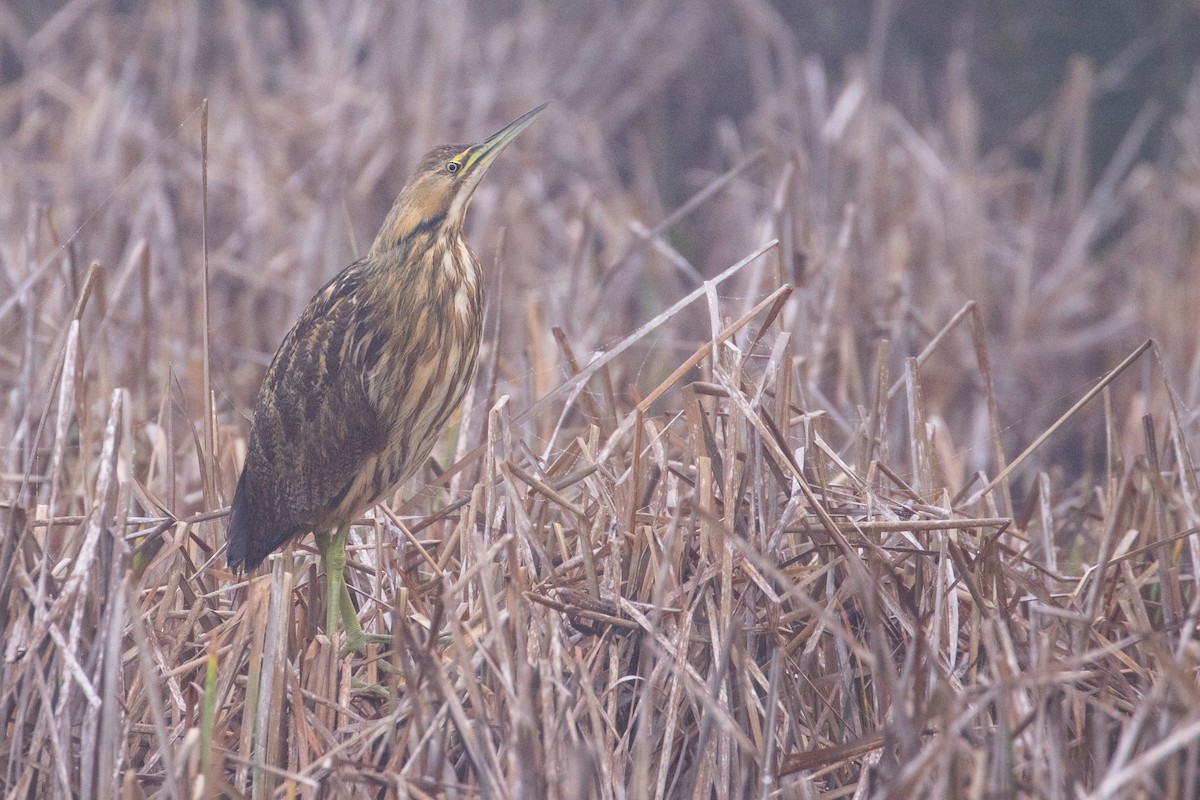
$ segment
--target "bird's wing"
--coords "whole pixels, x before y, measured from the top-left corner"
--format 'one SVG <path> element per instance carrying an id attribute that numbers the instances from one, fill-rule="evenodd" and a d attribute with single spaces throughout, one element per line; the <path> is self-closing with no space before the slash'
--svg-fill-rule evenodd
<path id="1" fill-rule="evenodd" d="M 259 395 L 248 451 L 231 512 L 228 561 L 233 567 L 243 563 L 249 569 L 291 538 L 327 521 L 345 503 L 360 470 L 385 446 L 386 431 L 366 391 L 355 346 L 362 342 L 364 316 L 361 311 L 363 273 L 353 265 L 330 282 L 313 298 L 280 347 L 266 375 Z M 350 498 L 348 502 L 369 502 L 370 498 Z"/>

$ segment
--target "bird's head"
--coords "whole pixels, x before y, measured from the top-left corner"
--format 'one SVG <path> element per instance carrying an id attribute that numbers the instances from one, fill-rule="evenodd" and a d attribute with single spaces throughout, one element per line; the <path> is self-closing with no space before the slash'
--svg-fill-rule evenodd
<path id="1" fill-rule="evenodd" d="M 407 238 L 424 233 L 433 233 L 446 227 L 461 227 L 469 201 L 482 178 L 496 158 L 549 104 L 545 103 L 525 114 L 480 143 L 471 145 L 442 145 L 431 150 L 419 162 L 394 204 L 371 249 L 372 254 L 399 244 Z"/>

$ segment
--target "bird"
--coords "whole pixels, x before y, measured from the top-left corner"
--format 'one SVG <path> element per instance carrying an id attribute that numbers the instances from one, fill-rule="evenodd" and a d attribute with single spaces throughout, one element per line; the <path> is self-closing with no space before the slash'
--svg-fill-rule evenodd
<path id="1" fill-rule="evenodd" d="M 473 194 L 496 157 L 549 105 L 544 102 L 476 145 L 439 145 L 423 156 L 395 200 L 366 256 L 351 263 L 315 294 L 284 339 L 266 371 L 256 402 L 244 460 L 229 512 L 226 560 L 235 575 L 251 570 L 292 539 L 312 531 L 326 572 L 326 634 L 334 638 L 339 616 L 345 628 L 344 653 L 363 650 L 367 641 L 344 581 L 346 541 L 352 521 L 394 491 L 425 462 L 472 379 L 482 336 L 484 297 L 482 269 L 464 234 L 464 219 Z"/>

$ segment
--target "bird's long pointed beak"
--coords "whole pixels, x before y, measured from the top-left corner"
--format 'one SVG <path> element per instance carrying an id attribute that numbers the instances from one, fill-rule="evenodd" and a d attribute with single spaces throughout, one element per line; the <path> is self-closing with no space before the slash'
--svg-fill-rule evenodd
<path id="1" fill-rule="evenodd" d="M 476 178 L 481 177 L 497 156 L 549 105 L 547 101 L 523 115 L 495 133 L 483 142 L 474 147 L 465 166 L 468 174 L 477 172 Z"/>

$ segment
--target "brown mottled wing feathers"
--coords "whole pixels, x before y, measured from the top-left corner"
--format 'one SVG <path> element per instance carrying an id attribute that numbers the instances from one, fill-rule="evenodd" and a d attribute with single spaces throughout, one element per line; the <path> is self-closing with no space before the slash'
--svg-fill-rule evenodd
<path id="1" fill-rule="evenodd" d="M 258 400 L 245 463 L 231 509 L 228 560 L 231 567 L 252 569 L 270 553 L 293 537 L 328 523 L 353 486 L 358 471 L 385 446 L 386 432 L 364 388 L 360 360 L 363 315 L 360 310 L 364 277 L 361 261 L 339 274 L 314 297 L 282 344 L 266 374 Z"/>

